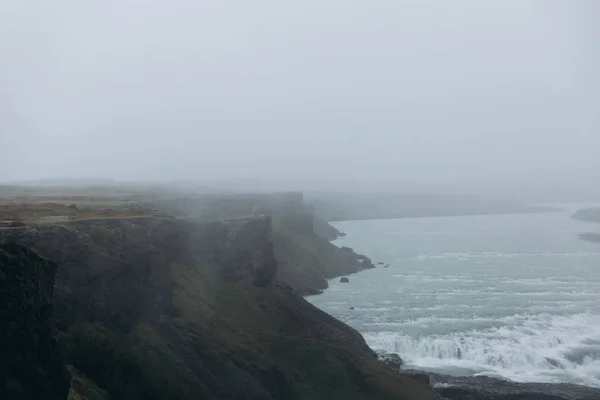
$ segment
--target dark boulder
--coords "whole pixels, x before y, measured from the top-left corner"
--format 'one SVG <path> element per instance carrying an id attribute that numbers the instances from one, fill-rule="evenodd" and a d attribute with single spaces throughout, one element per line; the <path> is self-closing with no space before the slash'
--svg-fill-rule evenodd
<path id="1" fill-rule="evenodd" d="M 400 356 L 398 354 L 394 353 L 389 353 L 391 354 L 385 354 L 379 357 L 382 362 L 387 366 L 395 370 L 400 370 L 404 362 Z"/>
<path id="2" fill-rule="evenodd" d="M 55 349 L 55 342 L 51 323 L 53 286 L 56 266 L 52 263 L 40 257 L 33 251 L 12 243 L 2 243 L 0 249 L 0 400 L 67 400 L 71 378 L 64 362 Z"/>
<path id="3" fill-rule="evenodd" d="M 342 277 L 340 280 L 341 283 L 349 283 L 349 279 L 346 277 Z"/>

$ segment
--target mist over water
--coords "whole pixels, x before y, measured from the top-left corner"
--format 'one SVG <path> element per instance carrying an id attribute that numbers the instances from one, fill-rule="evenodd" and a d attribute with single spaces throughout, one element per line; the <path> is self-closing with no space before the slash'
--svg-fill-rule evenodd
<path id="1" fill-rule="evenodd" d="M 600 245 L 582 241 L 576 235 L 594 226 L 569 219 L 577 207 L 567 206 L 564 212 L 540 214 L 478 216 L 337 222 L 336 227 L 348 235 L 336 244 L 352 247 L 377 261 L 389 263 L 389 268 L 381 267 L 351 276 L 349 285 L 333 280 L 323 295 L 310 297 L 309 301 L 359 330 L 372 348 L 401 354 L 408 367 L 458 375 L 483 375 L 508 378 L 516 381 L 567 382 L 600 387 Z"/>

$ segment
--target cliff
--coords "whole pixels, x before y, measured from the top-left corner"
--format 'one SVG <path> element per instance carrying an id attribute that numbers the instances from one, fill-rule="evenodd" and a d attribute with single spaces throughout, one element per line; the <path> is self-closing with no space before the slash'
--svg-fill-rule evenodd
<path id="1" fill-rule="evenodd" d="M 276 279 L 282 274 L 276 263 L 277 246 L 275 225 L 289 234 L 306 238 L 307 247 L 317 241 L 304 215 L 291 213 L 284 218 L 244 218 L 219 222 L 166 218 L 140 218 L 76 221 L 59 224 L 0 229 L 0 236 L 34 249 L 43 257 L 53 260 L 57 265 L 54 307 L 60 348 L 77 373 L 71 398 L 87 398 L 85 392 L 107 394 L 113 399 L 413 399 L 435 399 L 437 395 L 426 385 L 400 375 L 382 365 L 357 332 L 306 302 L 287 284 Z M 323 249 L 314 253 L 325 258 Z"/>
<path id="2" fill-rule="evenodd" d="M 68 394 L 70 377 L 62 358 L 55 349 L 51 319 L 53 287 L 55 270 L 56 265 L 40 257 L 32 251 L 12 243 L 1 243 L 0 249 L 0 398 L 4 400 L 65 400 Z"/>
<path id="3" fill-rule="evenodd" d="M 214 219 L 243 218 L 251 213 L 254 205 L 258 214 L 269 214 L 273 219 L 272 239 L 276 256 L 279 263 L 277 278 L 286 283 L 302 295 L 317 294 L 329 286 L 326 280 L 375 267 L 367 257 L 355 253 L 350 249 L 341 249 L 329 242 L 343 234 L 315 214 L 314 207 L 304 201 L 304 194 L 297 192 L 284 193 L 210 196 L 202 196 L 195 198 L 171 199 L 153 205 L 160 211 L 186 217 Z"/>

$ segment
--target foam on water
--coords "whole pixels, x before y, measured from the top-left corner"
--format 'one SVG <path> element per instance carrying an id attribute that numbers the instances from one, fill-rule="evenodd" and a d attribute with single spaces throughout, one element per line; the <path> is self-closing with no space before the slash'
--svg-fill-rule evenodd
<path id="1" fill-rule="evenodd" d="M 502 319 L 503 326 L 485 329 L 434 335 L 425 335 L 414 337 L 396 332 L 371 332 L 364 335 L 367 342 L 373 349 L 401 354 L 407 364 L 412 367 L 432 369 L 451 374 L 453 370 L 469 371 L 477 375 L 499 376 L 518 381 L 560 382 L 565 380 L 590 386 L 600 387 L 600 329 L 597 316 L 588 314 L 561 316 L 544 314 L 532 316 L 518 315 Z"/>

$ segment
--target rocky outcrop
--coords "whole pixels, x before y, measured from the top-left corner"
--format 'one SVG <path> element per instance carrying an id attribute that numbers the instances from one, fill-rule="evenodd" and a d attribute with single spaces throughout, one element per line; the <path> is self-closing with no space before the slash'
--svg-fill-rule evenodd
<path id="1" fill-rule="evenodd" d="M 392 369 L 399 372 L 404 362 L 402 359 L 398 354 L 394 353 L 389 353 L 391 354 L 385 354 L 379 355 L 379 359 L 387 366 Z"/>
<path id="2" fill-rule="evenodd" d="M 487 377 L 456 377 L 434 374 L 429 374 L 432 386 L 443 397 L 450 400 L 595 400 L 600 399 L 600 389 L 568 384 L 526 383 L 511 382 Z"/>
<path id="3" fill-rule="evenodd" d="M 328 287 L 327 280 L 358 272 L 365 269 L 375 267 L 367 257 L 357 254 L 351 248 L 340 248 L 314 233 L 297 234 L 284 227 L 275 225 L 273 238 L 276 257 L 280 264 L 277 278 L 289 285 L 302 295 L 318 294 Z"/>
<path id="4" fill-rule="evenodd" d="M 313 229 L 316 234 L 324 238 L 329 241 L 332 241 L 341 237 L 345 236 L 345 234 L 341 232 L 326 221 L 319 217 L 315 215 L 313 222 Z"/>
<path id="5" fill-rule="evenodd" d="M 364 255 L 356 253 L 353 249 L 346 247 L 342 247 L 335 253 L 339 253 L 336 255 L 335 268 L 331 268 L 330 275 L 336 276 L 344 273 L 355 273 L 365 269 L 371 269 L 376 267 L 370 259 Z"/>
<path id="6" fill-rule="evenodd" d="M 63 400 L 67 398 L 69 388 L 70 376 L 62 359 L 56 351 L 51 318 L 55 264 L 40 257 L 31 250 L 13 243 L 1 243 L 0 248 L 0 400 Z"/>

